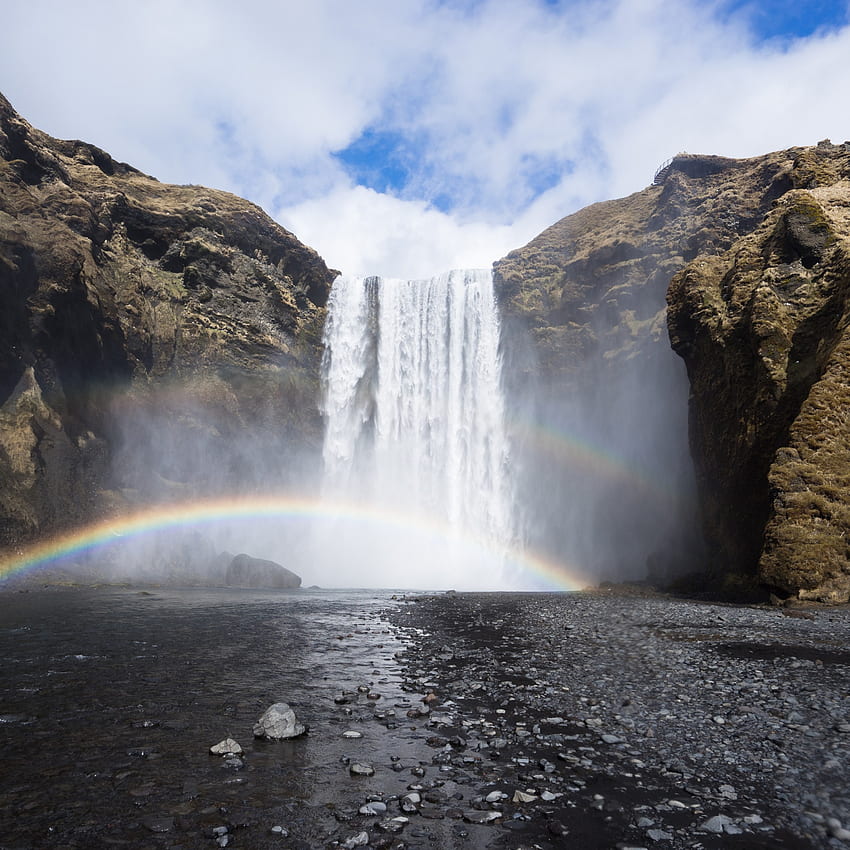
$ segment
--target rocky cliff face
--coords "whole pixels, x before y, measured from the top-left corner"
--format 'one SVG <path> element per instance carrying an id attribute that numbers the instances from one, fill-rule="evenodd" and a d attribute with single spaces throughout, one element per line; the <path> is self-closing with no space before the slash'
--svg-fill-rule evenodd
<path id="1" fill-rule="evenodd" d="M 84 520 L 127 502 L 284 483 L 298 451 L 319 445 L 321 425 L 317 409 L 321 332 L 326 298 L 333 276 L 319 256 L 250 203 L 226 193 L 193 186 L 165 186 L 87 143 L 54 139 L 28 125 L 0 95 L 0 545 L 16 543 L 52 528 Z"/>
<path id="2" fill-rule="evenodd" d="M 850 599 L 850 427 L 848 421 L 850 390 L 850 145 L 820 144 L 815 148 L 785 152 L 781 165 L 785 190 L 754 228 L 721 254 L 696 258 L 674 278 L 669 292 L 671 341 L 686 363 L 692 384 L 691 437 L 703 501 L 705 525 L 715 559 L 737 571 L 752 574 L 781 594 L 834 602 Z"/>
<path id="3" fill-rule="evenodd" d="M 824 143 L 747 160 L 680 154 L 658 174 L 652 187 L 624 199 L 595 205 L 566 218 L 494 266 L 507 321 L 529 342 L 530 355 L 513 361 L 512 385 L 522 387 L 539 371 L 549 392 L 574 400 L 573 422 L 589 418 L 597 445 L 619 457 L 642 456 L 668 491 L 667 510 L 688 499 L 688 481 L 675 475 L 674 456 L 684 444 L 683 410 L 690 395 L 689 428 L 702 528 L 707 546 L 703 567 L 716 588 L 758 582 L 785 593 L 829 600 L 848 599 L 848 550 L 844 541 L 850 496 L 846 417 L 841 413 L 848 390 L 844 359 L 848 277 L 848 147 Z M 662 521 L 666 512 L 632 499 L 634 510 L 651 525 Z M 653 539 L 644 524 L 625 535 L 644 552 Z M 666 324 L 670 341 L 687 366 L 688 387 L 671 360 Z M 624 501 L 623 488 L 607 487 L 603 510 Z M 597 531 L 597 544 L 604 547 L 610 516 Z M 571 412 L 560 410 L 548 422 L 570 422 Z M 680 558 L 697 560 L 680 538 Z M 687 517 L 679 512 L 671 526 L 681 528 Z"/>

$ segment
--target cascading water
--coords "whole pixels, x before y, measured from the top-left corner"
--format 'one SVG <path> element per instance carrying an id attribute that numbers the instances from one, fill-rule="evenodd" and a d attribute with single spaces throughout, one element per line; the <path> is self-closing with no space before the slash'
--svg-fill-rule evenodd
<path id="1" fill-rule="evenodd" d="M 498 317 L 489 270 L 453 271 L 426 281 L 341 276 L 334 283 L 328 305 L 323 366 L 325 385 L 324 497 L 357 504 L 372 522 L 362 547 L 350 528 L 332 531 L 338 569 L 359 558 L 362 579 L 353 583 L 429 587 L 461 586 L 500 587 L 510 582 L 503 560 L 505 551 L 517 542 L 519 522 L 513 500 L 501 381 Z"/>

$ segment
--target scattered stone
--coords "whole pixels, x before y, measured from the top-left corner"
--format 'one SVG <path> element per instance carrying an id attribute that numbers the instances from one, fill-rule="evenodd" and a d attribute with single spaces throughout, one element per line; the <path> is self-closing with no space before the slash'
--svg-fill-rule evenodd
<path id="1" fill-rule="evenodd" d="M 273 825 L 270 831 L 274 834 L 280 837 L 289 837 L 289 831 L 284 827 L 280 825 Z"/>
<path id="2" fill-rule="evenodd" d="M 359 813 L 365 815 L 379 815 L 387 813 L 387 805 L 380 801 L 373 801 L 367 803 L 360 807 Z"/>
<path id="3" fill-rule="evenodd" d="M 539 799 L 537 795 L 517 790 L 516 789 L 511 802 L 518 803 L 528 803 L 533 802 Z"/>
<path id="4" fill-rule="evenodd" d="M 375 770 L 370 764 L 356 762 L 349 765 L 349 772 L 355 776 L 363 776 L 370 777 L 375 774 Z"/>
<path id="5" fill-rule="evenodd" d="M 831 817 L 826 819 L 827 828 L 831 836 L 843 842 L 850 842 L 850 830 L 844 828 L 841 822 L 836 818 Z"/>
<path id="6" fill-rule="evenodd" d="M 363 737 L 362 733 L 355 731 L 350 730 L 343 733 L 342 737 L 348 739 L 358 739 Z"/>
<path id="7" fill-rule="evenodd" d="M 369 834 L 364 831 L 348 838 L 348 839 L 343 842 L 342 847 L 346 850 L 352 850 L 356 847 L 368 845 L 369 843 Z"/>
<path id="8" fill-rule="evenodd" d="M 652 841 L 656 842 L 669 841 L 673 839 L 673 835 L 661 829 L 654 828 L 647 830 L 647 835 Z"/>
<path id="9" fill-rule="evenodd" d="M 239 755 L 243 753 L 242 747 L 233 739 L 229 737 L 210 747 L 209 752 L 214 755 Z"/>
<path id="10" fill-rule="evenodd" d="M 409 822 L 409 819 L 405 817 L 401 816 L 379 822 L 376 826 L 379 830 L 392 834 L 396 834 L 402 831 Z"/>
<path id="11" fill-rule="evenodd" d="M 720 834 L 724 832 L 727 826 L 733 823 L 732 819 L 730 817 L 723 815 L 715 815 L 704 822 L 700 825 L 700 829 L 706 831 L 717 834 Z"/>
<path id="12" fill-rule="evenodd" d="M 467 810 L 462 813 L 463 820 L 472 824 L 484 824 L 491 823 L 504 817 L 501 812 L 491 810 L 487 811 Z"/>
<path id="13" fill-rule="evenodd" d="M 306 732 L 306 727 L 297 720 L 294 712 L 286 702 L 280 702 L 272 705 L 262 716 L 253 728 L 254 737 L 275 740 L 287 739 L 300 736 Z"/>

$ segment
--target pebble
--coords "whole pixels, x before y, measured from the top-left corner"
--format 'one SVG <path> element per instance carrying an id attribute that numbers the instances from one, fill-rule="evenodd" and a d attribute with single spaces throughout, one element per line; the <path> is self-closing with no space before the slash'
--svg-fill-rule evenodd
<path id="1" fill-rule="evenodd" d="M 830 834 L 835 838 L 841 841 L 850 842 L 850 831 L 844 828 L 839 820 L 835 818 L 826 818 L 826 824 Z"/>
<path id="2" fill-rule="evenodd" d="M 356 731 L 350 730 L 343 733 L 341 737 L 348 739 L 359 739 L 363 737 L 362 733 Z"/>
<path id="3" fill-rule="evenodd" d="M 210 747 L 209 752 L 214 755 L 239 755 L 243 753 L 243 750 L 239 743 L 229 737 Z"/>
<path id="4" fill-rule="evenodd" d="M 502 818 L 502 812 L 494 811 L 464 810 L 462 817 L 465 822 L 473 824 L 484 824 L 491 823 Z"/>
<path id="5" fill-rule="evenodd" d="M 375 770 L 371 765 L 366 763 L 355 762 L 350 764 L 349 770 L 352 775 L 370 777 L 375 774 Z"/>
<path id="6" fill-rule="evenodd" d="M 715 815 L 704 822 L 700 825 L 700 829 L 717 834 L 720 834 L 724 832 L 728 826 L 732 824 L 732 820 L 728 816 L 722 815 Z"/>

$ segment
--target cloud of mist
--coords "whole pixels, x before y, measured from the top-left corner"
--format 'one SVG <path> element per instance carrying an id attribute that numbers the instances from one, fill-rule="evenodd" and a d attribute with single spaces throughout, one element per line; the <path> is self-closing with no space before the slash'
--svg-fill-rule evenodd
<path id="1" fill-rule="evenodd" d="M 820 30 L 805 39 L 760 39 L 754 28 L 759 5 L 638 0 L 519 4 L 502 0 L 462 3 L 318 0 L 310 4 L 249 0 L 236 6 L 223 2 L 113 4 L 92 0 L 64 7 L 44 0 L 8 3 L 4 11 L 5 45 L 0 61 L 4 91 L 29 120 L 56 136 L 85 138 L 165 181 L 204 184 L 237 192 L 258 202 L 340 269 L 411 277 L 459 265 L 485 266 L 555 220 L 592 201 L 645 187 L 660 161 L 681 150 L 739 156 L 850 135 L 847 118 L 835 101 L 850 83 L 850 26 Z M 366 198 L 358 179 L 337 156 L 367 131 L 392 134 L 410 144 L 406 178 L 378 198 Z"/>

